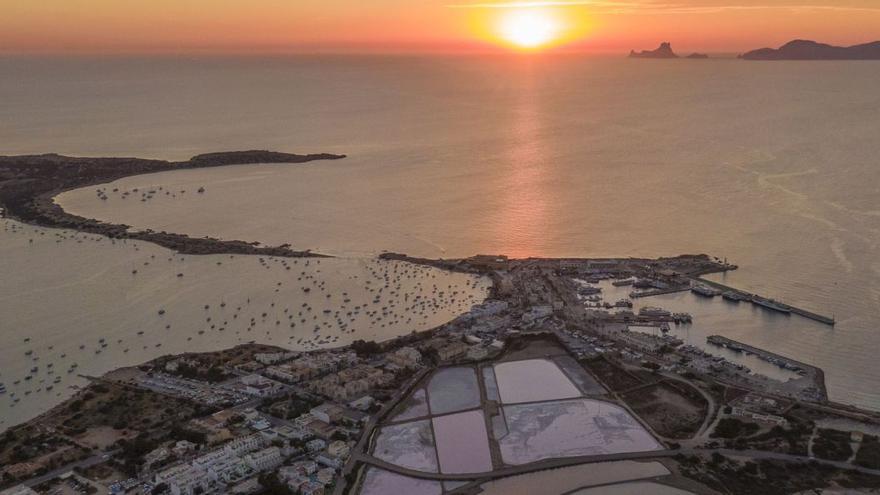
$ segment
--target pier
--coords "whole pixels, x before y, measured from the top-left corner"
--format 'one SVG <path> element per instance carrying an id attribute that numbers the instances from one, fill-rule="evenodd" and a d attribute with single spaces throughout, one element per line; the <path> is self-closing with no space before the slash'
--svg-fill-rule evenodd
<path id="1" fill-rule="evenodd" d="M 817 399 L 827 400 L 827 390 L 826 390 L 824 373 L 822 369 L 802 362 L 794 359 L 783 356 L 737 341 L 718 335 L 712 335 L 707 337 L 707 342 L 711 344 L 726 348 L 732 351 L 745 353 L 754 355 L 760 359 L 786 369 L 797 372 L 807 379 L 810 380 L 822 396 Z"/>
<path id="2" fill-rule="evenodd" d="M 776 301 L 772 302 L 780 308 L 775 311 L 795 314 L 827 325 L 834 326 L 836 322 L 834 318 L 816 313 L 800 308 Z M 768 301 L 772 300 L 716 282 L 696 277 L 695 281 L 702 284 L 716 288 L 724 292 L 730 292 L 735 294 L 740 297 L 742 301 L 755 303 L 753 298 L 760 298 Z M 773 310 L 773 308 L 767 308 Z"/>
<path id="3" fill-rule="evenodd" d="M 630 292 L 629 297 L 633 299 L 656 296 L 666 294 L 689 291 L 691 287 L 686 286 L 682 287 L 674 287 L 659 289 L 658 288 L 645 290 L 641 291 L 634 291 Z"/>

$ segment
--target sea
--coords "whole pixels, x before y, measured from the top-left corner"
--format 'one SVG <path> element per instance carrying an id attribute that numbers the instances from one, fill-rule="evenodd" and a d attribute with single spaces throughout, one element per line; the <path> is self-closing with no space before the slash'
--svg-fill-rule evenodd
<path id="1" fill-rule="evenodd" d="M 874 355 L 880 346 L 880 138 L 880 62 L 751 62 L 733 59 L 655 60 L 536 54 L 476 56 L 78 57 L 7 57 L 0 60 L 0 154 L 60 154 L 180 159 L 212 151 L 263 149 L 301 153 L 342 153 L 345 160 L 187 170 L 132 177 L 61 194 L 55 201 L 73 213 L 141 228 L 291 246 L 336 256 L 337 260 L 286 269 L 279 261 L 244 257 L 180 257 L 161 248 L 25 226 L 7 219 L 0 237 L 0 380 L 22 400 L 0 395 L 0 429 L 40 414 L 72 392 L 66 379 L 49 394 L 30 384 L 11 385 L 36 365 L 35 378 L 52 381 L 44 366 L 65 346 L 85 366 L 90 376 L 162 354 L 216 348 L 250 340 L 294 346 L 311 333 L 281 332 L 271 316 L 251 335 L 217 331 L 218 303 L 238 308 L 247 321 L 275 307 L 301 310 L 303 284 L 324 282 L 335 298 L 351 287 L 366 304 L 374 296 L 364 279 L 410 283 L 388 298 L 419 291 L 438 302 L 420 313 L 425 325 L 407 323 L 408 300 L 395 299 L 399 314 L 390 328 L 365 318 L 342 329 L 330 316 L 322 342 L 314 337 L 309 346 L 334 346 L 360 337 L 381 339 L 447 321 L 485 296 L 486 281 L 428 270 L 402 275 L 406 267 L 377 264 L 374 257 L 385 251 L 440 258 L 499 253 L 514 257 L 653 257 L 705 253 L 739 265 L 739 269 L 711 279 L 837 318 L 835 326 L 687 293 L 643 301 L 696 316 L 693 324 L 672 329 L 683 340 L 706 348 L 705 337 L 716 333 L 824 368 L 831 400 L 880 410 L 880 367 Z M 176 318 L 168 330 L 156 311 L 172 304 Z M 94 358 L 102 338 L 111 343 L 113 359 Z M 139 330 L 151 339 L 135 345 Z M 180 278 L 176 262 L 188 268 Z"/>

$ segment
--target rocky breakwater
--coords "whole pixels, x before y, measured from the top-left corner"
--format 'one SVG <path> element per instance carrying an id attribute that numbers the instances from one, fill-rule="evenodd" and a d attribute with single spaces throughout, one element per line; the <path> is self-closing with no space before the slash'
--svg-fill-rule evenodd
<path id="1" fill-rule="evenodd" d="M 0 156 L 0 203 L 5 215 L 32 224 L 48 227 L 72 229 L 122 239 L 133 239 L 151 242 L 183 254 L 251 254 L 288 257 L 323 256 L 309 251 L 297 251 L 286 245 L 272 247 L 253 242 L 190 237 L 184 234 L 151 231 L 131 231 L 127 225 L 107 223 L 70 214 L 53 201 L 54 196 L 66 190 L 110 182 L 128 176 L 182 169 L 266 163 L 303 163 L 318 160 L 345 159 L 345 155 L 323 154 L 302 155 L 258 150 L 202 154 L 185 161 L 176 162 L 135 158 L 99 158 L 71 157 L 54 154 L 11 156 Z"/>

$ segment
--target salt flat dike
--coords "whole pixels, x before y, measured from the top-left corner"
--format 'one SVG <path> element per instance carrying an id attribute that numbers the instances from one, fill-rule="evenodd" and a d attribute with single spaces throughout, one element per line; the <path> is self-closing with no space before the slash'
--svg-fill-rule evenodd
<path id="1" fill-rule="evenodd" d="M 807 40 L 794 40 L 777 49 L 765 48 L 751 51 L 741 55 L 740 58 L 747 60 L 880 60 L 880 41 L 845 47 L 835 46 Z"/>
<path id="2" fill-rule="evenodd" d="M 296 164 L 319 160 L 345 159 L 345 155 L 323 154 L 302 155 L 259 150 L 200 154 L 186 161 L 175 162 L 135 158 L 97 158 L 69 157 L 55 154 L 10 156 L 0 156 L 0 203 L 5 215 L 29 223 L 47 227 L 72 229 L 119 239 L 133 239 L 151 242 L 183 254 L 250 254 L 285 257 L 319 257 L 323 255 L 304 251 L 296 251 L 288 245 L 273 247 L 262 246 L 257 242 L 208 238 L 193 238 L 183 234 L 150 231 L 130 231 L 127 225 L 107 223 L 70 214 L 53 201 L 53 197 L 66 190 L 106 183 L 129 176 L 173 170 L 267 163 L 285 163 Z"/>

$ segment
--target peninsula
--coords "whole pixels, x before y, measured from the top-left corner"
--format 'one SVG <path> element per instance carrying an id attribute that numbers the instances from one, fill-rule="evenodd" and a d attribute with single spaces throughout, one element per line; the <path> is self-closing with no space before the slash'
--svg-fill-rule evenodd
<path id="1" fill-rule="evenodd" d="M 794 40 L 777 49 L 763 48 L 743 53 L 740 58 L 747 60 L 880 60 L 880 41 L 844 47 L 830 45 L 808 40 Z"/>
<path id="2" fill-rule="evenodd" d="M 310 154 L 304 155 L 257 150 L 201 154 L 184 161 L 174 162 L 161 160 L 134 158 L 95 158 L 71 157 L 54 154 L 11 156 L 0 156 L 0 207 L 5 215 L 24 222 L 47 227 L 71 229 L 121 239 L 133 239 L 151 242 L 183 254 L 251 254 L 286 257 L 322 256 L 308 251 L 296 251 L 285 245 L 274 247 L 263 246 L 256 242 L 207 238 L 194 238 L 184 234 L 151 231 L 131 231 L 127 225 L 107 223 L 70 214 L 53 201 L 54 196 L 66 190 L 106 183 L 129 176 L 175 170 L 223 166 L 268 163 L 298 164 L 318 160 L 333 160 L 345 158 L 345 155 L 323 154 Z"/>

